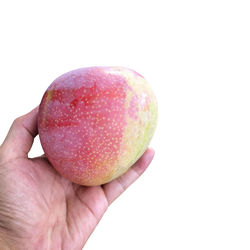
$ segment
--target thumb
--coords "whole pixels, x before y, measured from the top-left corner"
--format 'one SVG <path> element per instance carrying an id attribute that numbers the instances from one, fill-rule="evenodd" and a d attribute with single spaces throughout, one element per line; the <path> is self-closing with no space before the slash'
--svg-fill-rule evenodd
<path id="1" fill-rule="evenodd" d="M 38 107 L 37 107 L 27 114 L 16 119 L 14 121 L 3 143 L 2 147 L 4 158 L 13 159 L 13 158 L 22 157 L 27 157 L 30 150 L 32 146 L 34 139 L 38 133 L 37 126 Z"/>

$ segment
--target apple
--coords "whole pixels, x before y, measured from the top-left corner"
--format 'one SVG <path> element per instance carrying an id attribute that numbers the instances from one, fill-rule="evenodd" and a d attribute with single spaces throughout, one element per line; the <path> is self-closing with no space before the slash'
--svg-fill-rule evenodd
<path id="1" fill-rule="evenodd" d="M 63 176 L 75 183 L 88 186 L 100 185 L 108 182 L 118 177 L 124 173 L 140 158 L 147 148 L 151 140 L 156 127 L 157 119 L 157 101 L 150 87 L 143 77 L 133 70 L 121 67 L 90 67 L 75 70 L 62 75 L 51 84 L 46 91 L 43 97 L 39 108 L 38 121 L 38 128 L 41 144 L 46 156 L 55 169 Z"/>

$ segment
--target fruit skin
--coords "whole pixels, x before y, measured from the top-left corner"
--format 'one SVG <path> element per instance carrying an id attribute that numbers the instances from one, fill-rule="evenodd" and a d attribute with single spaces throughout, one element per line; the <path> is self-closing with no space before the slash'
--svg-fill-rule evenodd
<path id="1" fill-rule="evenodd" d="M 46 156 L 56 170 L 63 176 L 75 183 L 88 186 L 100 185 L 108 182 L 116 178 L 126 172 L 140 157 L 145 151 L 152 138 L 157 122 L 157 101 L 150 87 L 142 76 L 133 70 L 121 67 L 91 67 L 79 69 L 66 73 L 55 80 L 48 88 L 43 97 L 39 108 L 38 123 L 38 128 L 40 140 Z"/>

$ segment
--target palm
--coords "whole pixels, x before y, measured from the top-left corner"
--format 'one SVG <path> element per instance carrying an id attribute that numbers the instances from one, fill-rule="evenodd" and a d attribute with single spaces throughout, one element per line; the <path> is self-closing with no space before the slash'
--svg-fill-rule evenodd
<path id="1" fill-rule="evenodd" d="M 0 197 L 1 200 L 7 198 L 6 203 L 11 205 L 8 211 L 9 215 L 15 215 L 14 219 L 15 223 L 10 230 L 16 231 L 17 227 L 21 226 L 18 231 L 20 232 L 20 237 L 24 237 L 35 241 L 37 237 L 41 237 L 45 232 L 49 232 L 51 237 L 56 237 L 58 245 L 64 246 L 64 249 L 80 249 L 84 244 L 108 206 L 108 201 L 102 187 L 98 186 L 94 187 L 85 187 L 73 183 L 60 176 L 51 166 L 45 157 L 40 157 L 32 159 L 19 159 L 5 164 L 4 169 L 8 169 L 8 172 L 3 172 L 0 177 L 1 189 L 4 197 Z M 6 217 L 6 213 L 4 218 L 0 218 L 3 221 Z M 12 184 L 14 179 L 15 185 Z M 5 196 L 8 192 L 8 197 Z"/>
<path id="2" fill-rule="evenodd" d="M 18 245 L 20 239 L 26 239 L 25 244 L 23 241 L 21 249 L 29 249 L 30 245 L 36 246 L 36 249 L 81 249 L 99 221 L 111 202 L 119 196 L 146 168 L 152 159 L 152 151 L 148 150 L 144 155 L 127 173 L 115 180 L 102 186 L 88 187 L 78 185 L 71 182 L 57 173 L 44 156 L 30 159 L 26 156 L 33 142 L 33 138 L 36 134 L 36 117 L 33 113 L 32 119 L 26 123 L 24 118 L 14 124 L 0 150 L 0 236 L 3 229 Z M 17 153 L 20 148 L 20 142 L 26 140 L 21 152 Z M 19 139 L 16 138 L 16 133 L 10 132 L 19 129 Z M 10 148 L 11 143 L 14 140 L 19 140 L 19 144 L 15 141 Z M 11 155 L 7 155 L 9 151 L 13 151 Z"/>

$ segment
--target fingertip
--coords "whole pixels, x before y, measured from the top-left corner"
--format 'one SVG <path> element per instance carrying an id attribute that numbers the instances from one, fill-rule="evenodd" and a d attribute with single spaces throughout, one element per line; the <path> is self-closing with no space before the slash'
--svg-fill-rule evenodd
<path id="1" fill-rule="evenodd" d="M 3 143 L 3 147 L 5 150 L 7 155 L 13 158 L 16 157 L 26 157 L 32 146 L 34 139 L 38 133 L 37 124 L 38 110 L 38 106 L 32 110 L 28 113 L 15 119 L 11 126 L 9 131 Z"/>
<path id="2" fill-rule="evenodd" d="M 155 150 L 153 148 L 149 147 L 145 152 L 142 157 L 144 158 L 144 163 L 147 165 L 149 165 L 153 159 L 155 154 Z"/>
<path id="3" fill-rule="evenodd" d="M 148 149 L 146 151 L 148 155 L 148 158 L 149 156 L 153 159 L 155 154 L 155 150 L 151 147 L 148 147 Z"/>
<path id="4" fill-rule="evenodd" d="M 28 117 L 30 119 L 38 118 L 37 117 L 39 109 L 39 106 L 37 106 L 29 112 L 24 115 L 23 117 L 26 118 Z"/>
<path id="5" fill-rule="evenodd" d="M 150 148 L 148 148 L 140 158 L 133 166 L 133 169 L 139 174 L 137 175 L 141 175 L 148 167 L 153 159 L 155 153 L 154 149 Z"/>

